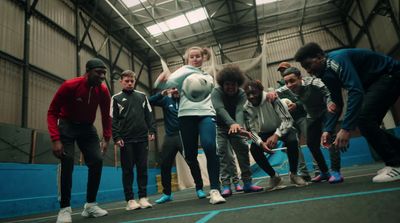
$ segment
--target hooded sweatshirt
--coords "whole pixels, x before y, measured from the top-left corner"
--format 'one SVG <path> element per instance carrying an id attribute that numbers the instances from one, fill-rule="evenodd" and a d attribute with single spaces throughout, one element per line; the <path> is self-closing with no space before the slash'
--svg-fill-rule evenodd
<path id="1" fill-rule="evenodd" d="M 271 103 L 266 100 L 266 92 L 263 92 L 261 102 L 258 106 L 254 106 L 248 101 L 246 102 L 245 107 L 245 120 L 247 128 L 252 134 L 252 139 L 256 144 L 261 145 L 262 139 L 258 135 L 258 133 L 273 133 L 281 137 L 287 133 L 293 126 L 293 119 L 290 114 L 286 105 L 280 101 L 279 97 L 273 102 Z"/>

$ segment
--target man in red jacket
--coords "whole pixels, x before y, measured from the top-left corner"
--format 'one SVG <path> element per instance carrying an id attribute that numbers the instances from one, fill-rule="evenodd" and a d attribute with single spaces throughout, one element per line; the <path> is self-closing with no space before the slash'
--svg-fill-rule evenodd
<path id="1" fill-rule="evenodd" d="M 87 199 L 82 216 L 89 217 L 99 217 L 109 214 L 106 210 L 101 209 L 96 202 L 96 197 L 100 183 L 102 168 L 102 153 L 106 152 L 111 135 L 111 119 L 109 114 L 110 108 L 110 94 L 105 84 L 101 84 L 105 79 L 106 71 L 106 67 L 103 61 L 94 57 L 86 63 L 86 72 L 83 76 L 71 79 L 64 82 L 55 94 L 48 111 L 47 119 L 49 132 L 51 137 L 53 154 L 61 160 L 60 188 L 61 186 L 60 209 L 58 216 L 57 222 L 71 222 L 71 209 L 70 205 L 72 182 L 72 175 L 74 164 L 74 144 L 76 142 L 84 156 L 85 163 L 88 167 L 88 179 L 86 201 Z M 103 130 L 103 139 L 101 144 L 96 130 L 93 125 L 96 115 L 96 111 L 99 105 L 101 111 Z"/>

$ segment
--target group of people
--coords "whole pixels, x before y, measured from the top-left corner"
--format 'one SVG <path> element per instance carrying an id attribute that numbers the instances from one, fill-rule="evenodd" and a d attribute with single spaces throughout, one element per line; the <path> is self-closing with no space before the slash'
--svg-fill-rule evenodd
<path id="1" fill-rule="evenodd" d="M 259 80 L 247 80 L 242 71 L 237 66 L 228 66 L 219 71 L 215 78 L 200 68 L 209 55 L 208 49 L 193 46 L 185 52 L 185 65 L 169 75 L 161 74 L 155 86 L 161 90 L 149 98 L 142 92 L 135 90 L 136 77 L 134 72 L 129 70 L 122 72 L 120 80 L 122 91 L 111 97 L 105 84 L 106 66 L 100 59 L 94 58 L 88 61 L 85 75 L 64 82 L 55 94 L 48 111 L 48 124 L 54 155 L 61 160 L 60 183 L 60 209 L 57 222 L 72 222 L 70 205 L 75 141 L 83 154 L 88 170 L 87 197 L 82 216 L 97 217 L 108 215 L 107 211 L 99 207 L 96 201 L 102 170 L 102 154 L 106 151 L 111 137 L 120 149 L 120 157 L 122 169 L 122 180 L 127 210 L 152 207 L 147 198 L 147 168 L 148 142 L 155 139 L 156 128 L 151 106 L 159 106 L 163 108 L 165 134 L 161 157 L 161 174 L 163 193 L 156 203 L 160 204 L 173 200 L 171 189 L 171 169 L 176 155 L 179 151 L 185 158 L 195 183 L 196 196 L 200 199 L 208 197 L 204 191 L 200 168 L 197 160 L 199 139 L 207 160 L 207 170 L 210 182 L 209 203 L 216 204 L 227 202 L 225 198 L 232 195 L 232 183 L 236 191 L 257 192 L 265 189 L 253 184 L 249 158 L 249 151 L 255 161 L 270 177 L 268 190 L 278 189 L 282 184 L 282 179 L 269 162 L 265 153 L 272 154 L 280 139 L 286 148 L 289 164 L 289 180 L 298 187 L 309 185 L 307 181 L 341 183 L 344 179 L 340 171 L 340 152 L 348 148 L 351 131 L 358 127 L 364 137 L 385 163 L 385 167 L 378 171 L 372 182 L 388 182 L 400 179 L 400 139 L 379 128 L 384 116 L 400 95 L 400 62 L 388 56 L 365 49 L 341 49 L 326 54 L 317 43 L 307 43 L 296 52 L 295 59 L 311 76 L 303 76 L 299 69 L 285 62 L 280 64 L 278 69 L 282 76 L 282 85 L 274 90 L 266 90 Z M 311 178 L 299 147 L 299 134 L 305 138 L 314 160 L 316 174 Z M 98 106 L 101 112 L 104 139 L 99 139 L 93 124 Z M 341 93 L 342 87 L 348 91 L 347 109 L 338 133 L 335 129 L 344 106 Z M 321 145 L 329 149 L 331 162 L 331 172 L 321 151 Z M 138 190 L 138 202 L 133 198 L 134 167 L 136 167 Z M 235 154 L 239 165 L 243 187 L 239 184 L 235 161 Z"/>

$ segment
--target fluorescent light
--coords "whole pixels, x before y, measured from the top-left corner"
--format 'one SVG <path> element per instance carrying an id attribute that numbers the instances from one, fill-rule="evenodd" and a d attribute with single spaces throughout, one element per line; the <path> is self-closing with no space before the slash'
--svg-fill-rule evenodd
<path id="1" fill-rule="evenodd" d="M 282 0 L 256 0 L 256 5 L 260 5 L 274 2 L 280 1 Z"/>
<path id="2" fill-rule="evenodd" d="M 157 36 L 164 32 L 180 28 L 203 20 L 207 19 L 208 16 L 206 12 L 205 8 L 201 8 L 188 12 L 184 15 L 180 15 L 162 22 L 146 27 L 147 31 L 153 36 Z"/>
<path id="3" fill-rule="evenodd" d="M 141 4 L 141 2 L 146 1 L 144 0 L 122 0 L 122 1 L 126 6 L 128 8 Z"/>

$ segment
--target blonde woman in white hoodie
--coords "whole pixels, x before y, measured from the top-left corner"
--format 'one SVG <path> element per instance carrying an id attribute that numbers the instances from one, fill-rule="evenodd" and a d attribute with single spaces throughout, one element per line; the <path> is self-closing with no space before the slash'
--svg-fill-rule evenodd
<path id="1" fill-rule="evenodd" d="M 164 80 L 160 79 L 162 83 L 157 86 L 165 89 L 168 88 L 176 87 L 181 95 L 178 113 L 180 133 L 183 145 L 184 156 L 186 161 L 189 165 L 197 161 L 198 149 L 198 140 L 200 137 L 200 143 L 206 156 L 207 162 L 207 168 L 210 184 L 210 203 L 215 204 L 227 202 L 220 194 L 219 167 L 219 161 L 216 150 L 216 126 L 215 119 L 216 113 L 211 100 L 211 92 L 213 88 L 213 77 L 201 69 L 203 62 L 208 59 L 208 50 L 200 47 L 190 47 L 185 54 L 185 65 L 174 72 Z M 206 197 L 201 187 L 196 189 L 197 197 L 202 198 Z M 192 172 L 193 177 L 201 177 Z"/>

